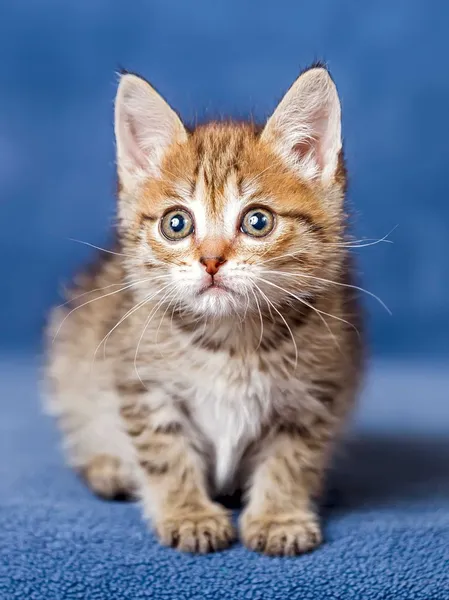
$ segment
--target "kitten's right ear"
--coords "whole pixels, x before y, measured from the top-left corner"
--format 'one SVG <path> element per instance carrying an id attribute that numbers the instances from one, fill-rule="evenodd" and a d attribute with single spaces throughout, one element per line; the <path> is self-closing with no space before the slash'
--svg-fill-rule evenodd
<path id="1" fill-rule="evenodd" d="M 121 184 L 125 189 L 130 190 L 145 177 L 158 175 L 162 159 L 169 146 L 175 143 L 183 143 L 187 138 L 187 133 L 180 119 L 161 96 L 144 79 L 132 74 L 125 74 L 121 76 L 115 102 L 115 130 L 118 172 Z"/>

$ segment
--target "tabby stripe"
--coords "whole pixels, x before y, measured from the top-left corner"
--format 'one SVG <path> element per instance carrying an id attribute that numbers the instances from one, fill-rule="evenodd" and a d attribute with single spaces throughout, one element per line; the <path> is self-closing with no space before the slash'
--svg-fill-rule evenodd
<path id="1" fill-rule="evenodd" d="M 315 222 L 313 218 L 309 215 L 305 213 L 292 210 L 287 212 L 278 212 L 277 214 L 282 217 L 287 218 L 292 218 L 302 222 L 307 225 L 310 230 L 316 233 L 324 235 L 324 230 L 323 226 Z"/>

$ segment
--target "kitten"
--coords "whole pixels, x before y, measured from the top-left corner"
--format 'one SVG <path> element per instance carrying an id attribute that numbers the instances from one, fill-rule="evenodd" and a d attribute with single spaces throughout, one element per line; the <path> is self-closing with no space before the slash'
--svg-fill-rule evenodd
<path id="1" fill-rule="evenodd" d="M 239 523 L 241 539 L 248 548 L 272 555 L 293 555 L 309 551 L 321 543 L 322 535 L 314 502 L 321 494 L 324 473 L 336 441 L 355 398 L 361 367 L 358 308 L 352 285 L 345 235 L 344 199 L 346 180 L 341 141 L 340 104 L 335 86 L 324 66 L 315 66 L 300 75 L 261 131 L 249 123 L 213 122 L 190 131 L 148 82 L 133 74 L 122 75 L 114 107 L 118 174 L 118 240 L 114 251 L 78 279 L 69 294 L 68 306 L 53 310 L 49 331 L 50 409 L 57 415 L 65 437 L 68 460 L 82 474 L 94 492 L 108 498 L 124 493 L 137 495 L 161 542 L 184 551 L 206 552 L 228 547 L 235 535 L 228 512 L 211 498 L 238 488 L 245 492 L 246 504 Z"/>

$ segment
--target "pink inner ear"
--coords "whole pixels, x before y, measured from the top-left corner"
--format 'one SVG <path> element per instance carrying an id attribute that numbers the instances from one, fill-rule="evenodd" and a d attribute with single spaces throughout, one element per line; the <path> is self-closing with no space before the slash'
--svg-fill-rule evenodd
<path id="1" fill-rule="evenodd" d="M 143 152 L 138 143 L 138 134 L 136 129 L 135 120 L 129 116 L 125 116 L 124 123 L 124 136 L 127 142 L 127 149 L 135 165 L 139 168 L 145 168 L 145 157 Z"/>
<path id="2" fill-rule="evenodd" d="M 313 159 L 317 164 L 319 169 L 323 169 L 323 160 L 320 152 L 319 151 L 319 141 L 314 138 L 309 138 L 301 141 L 297 143 L 293 146 L 292 150 L 297 157 L 300 162 L 305 159 L 311 155 Z"/>
<path id="3" fill-rule="evenodd" d="M 300 161 L 306 159 L 312 159 L 316 164 L 320 171 L 324 169 L 325 163 L 325 148 L 324 148 L 327 130 L 329 123 L 329 112 L 327 106 L 323 106 L 312 111 L 308 114 L 306 119 L 307 127 L 309 134 L 295 144 L 292 149 Z"/>

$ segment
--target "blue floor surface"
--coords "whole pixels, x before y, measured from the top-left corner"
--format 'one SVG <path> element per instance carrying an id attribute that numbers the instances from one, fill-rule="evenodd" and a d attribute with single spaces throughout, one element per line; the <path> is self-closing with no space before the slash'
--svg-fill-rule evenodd
<path id="1" fill-rule="evenodd" d="M 157 600 L 213 599 L 218 600 L 298 599 L 305 600 L 357 599 L 449 600 L 449 368 L 401 364 L 376 364 L 371 370 L 351 437 L 340 459 L 332 481 L 333 491 L 324 514 L 326 541 L 322 547 L 310 555 L 294 558 L 266 558 L 250 552 L 238 544 L 219 554 L 203 556 L 184 555 L 161 547 L 142 521 L 137 506 L 130 503 L 110 503 L 94 498 L 63 462 L 53 421 L 41 414 L 37 388 L 38 376 L 37 359 L 8 357 L 0 361 L 0 600 L 101 600 L 153 598 Z"/>

